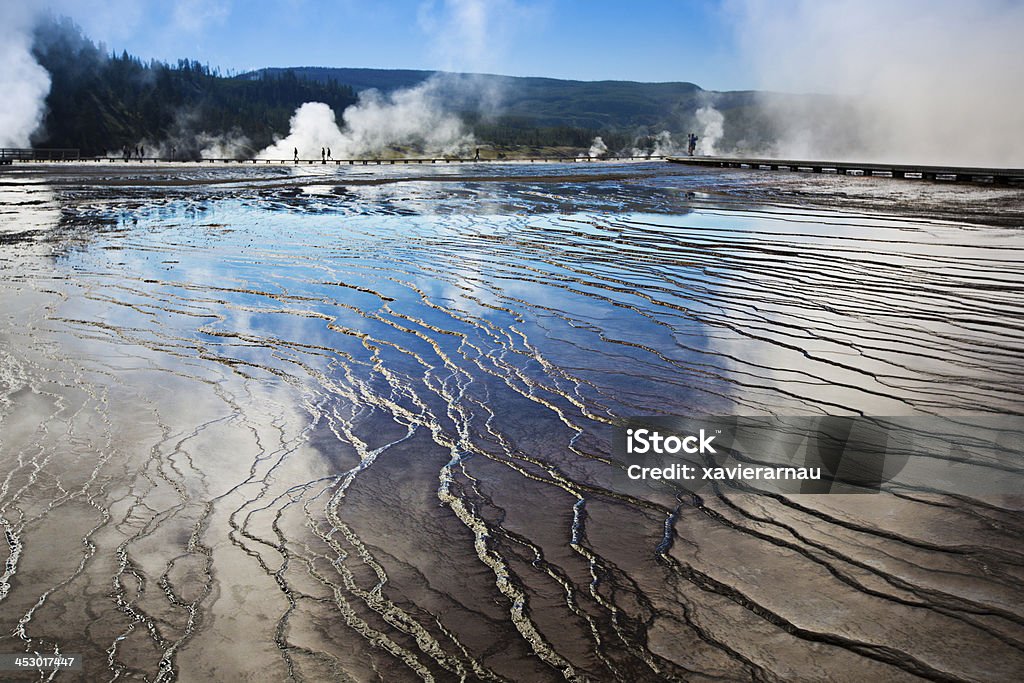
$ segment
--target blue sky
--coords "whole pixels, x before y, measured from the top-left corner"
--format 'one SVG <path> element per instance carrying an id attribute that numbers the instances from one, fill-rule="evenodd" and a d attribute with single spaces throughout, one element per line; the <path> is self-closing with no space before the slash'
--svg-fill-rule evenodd
<path id="1" fill-rule="evenodd" d="M 171 61 L 186 56 L 229 70 L 241 71 L 264 66 L 337 66 L 457 70 L 591 80 L 691 81 L 715 90 L 753 88 L 757 84 L 735 49 L 728 0 L 378 0 L 50 0 L 53 9 L 76 20 L 93 39 L 140 56 Z"/>

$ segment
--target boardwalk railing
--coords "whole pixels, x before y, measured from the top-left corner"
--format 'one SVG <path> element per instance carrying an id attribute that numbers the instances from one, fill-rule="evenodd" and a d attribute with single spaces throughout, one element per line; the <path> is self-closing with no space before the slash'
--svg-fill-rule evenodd
<path id="1" fill-rule="evenodd" d="M 824 161 L 684 156 L 680 157 L 668 157 L 668 162 L 719 168 L 736 168 L 754 170 L 787 171 L 814 173 L 828 173 L 840 175 L 876 176 L 900 179 L 941 180 L 960 182 L 989 182 L 1003 184 L 1024 182 L 1024 169 L 1016 168 L 962 167 L 833 161 Z"/>
<path id="2" fill-rule="evenodd" d="M 0 164 L 10 164 L 14 161 L 72 161 L 187 164 L 193 163 L 304 165 L 386 165 L 523 162 L 554 163 L 570 163 L 637 160 L 646 161 L 666 160 L 675 163 L 709 167 L 885 177 L 901 179 L 940 180 L 961 182 L 1024 183 L 1024 168 L 1009 168 L 961 167 L 831 161 L 714 157 L 666 157 L 658 155 L 617 157 L 561 156 L 514 158 L 436 157 L 407 158 L 314 159 L 245 159 L 223 158 L 194 160 L 159 157 L 126 158 L 118 156 L 81 157 L 78 149 L 48 149 L 0 148 Z"/>
<path id="3" fill-rule="evenodd" d="M 81 160 L 80 149 L 62 148 L 0 148 L 0 164 L 11 164 L 14 160 L 23 161 L 62 161 Z"/>
<path id="4" fill-rule="evenodd" d="M 543 162 L 583 162 L 641 160 L 662 160 L 666 157 L 660 155 L 615 157 L 563 156 L 514 158 L 436 157 L 408 158 L 310 159 L 243 159 L 227 158 L 183 159 L 160 156 L 136 157 L 111 156 L 81 157 L 77 149 L 0 149 L 0 163 L 10 164 L 12 160 L 25 161 L 76 161 L 136 163 L 172 163 L 177 164 L 200 163 L 300 165 L 392 165 L 458 163 Z"/>
<path id="5" fill-rule="evenodd" d="M 421 164 L 458 163 L 544 162 L 557 162 L 561 163 L 636 160 L 665 160 L 664 156 L 653 155 L 648 156 L 598 157 L 580 156 L 502 158 L 449 157 L 379 158 L 336 159 L 332 158 L 298 159 L 245 159 L 223 158 L 187 159 L 175 159 L 164 157 L 131 157 L 127 160 L 123 157 L 97 157 L 89 160 L 134 163 L 144 162 L 165 163 L 219 163 L 297 165 L 398 165 Z"/>

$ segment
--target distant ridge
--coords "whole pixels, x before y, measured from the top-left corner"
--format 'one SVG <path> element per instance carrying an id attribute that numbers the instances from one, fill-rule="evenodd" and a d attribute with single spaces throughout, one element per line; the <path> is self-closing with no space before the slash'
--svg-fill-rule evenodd
<path id="1" fill-rule="evenodd" d="M 753 106 L 755 95 L 753 91 L 714 92 L 705 90 L 691 82 L 648 83 L 631 81 L 584 81 L 547 78 L 454 73 L 454 79 L 471 79 L 482 87 L 492 87 L 500 94 L 501 114 L 506 119 L 526 121 L 543 126 L 569 126 L 593 129 L 630 129 L 641 127 L 680 131 L 691 124 L 696 108 L 712 103 L 723 112 Z M 273 67 L 244 74 L 238 78 L 257 79 L 264 74 L 276 76 L 291 70 L 300 78 L 323 83 L 334 81 L 360 91 L 373 88 L 386 92 L 416 86 L 431 77 L 435 72 L 422 70 L 356 68 L 301 67 L 285 68 Z"/>
<path id="2" fill-rule="evenodd" d="M 694 83 L 682 81 L 649 82 L 614 79 L 588 80 L 565 79 L 535 76 L 511 76 L 483 73 L 455 72 L 408 69 L 385 69 L 379 68 L 299 66 L 295 67 L 267 67 L 241 74 L 239 78 L 259 78 L 262 73 L 277 74 L 292 70 L 297 76 L 310 80 L 325 82 L 333 80 L 344 83 L 358 90 L 375 88 L 386 91 L 413 86 L 436 74 L 447 74 L 459 77 L 479 78 L 512 84 L 529 82 L 553 84 L 630 84 L 640 86 L 681 86 L 689 89 L 704 90 Z"/>
<path id="3" fill-rule="evenodd" d="M 258 79 L 264 74 L 278 75 L 291 70 L 301 78 L 323 83 L 333 80 L 348 85 L 357 91 L 375 88 L 386 92 L 417 85 L 436 73 L 432 71 L 401 69 L 348 68 L 306 67 L 280 68 L 274 67 L 261 69 L 243 74 L 238 78 Z"/>

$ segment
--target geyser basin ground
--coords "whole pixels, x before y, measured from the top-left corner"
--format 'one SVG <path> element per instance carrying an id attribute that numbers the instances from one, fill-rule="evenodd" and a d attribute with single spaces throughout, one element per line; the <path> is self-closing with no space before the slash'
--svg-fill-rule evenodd
<path id="1" fill-rule="evenodd" d="M 611 446 L 611 423 L 639 415 L 1020 415 L 1024 407 L 1022 190 L 699 170 L 654 164 L 432 168 L 17 167 L 0 176 L 0 518 L 6 537 L 0 596 L 0 652 L 63 652 L 84 656 L 84 679 L 352 680 L 1013 680 L 1024 667 L 1021 498 L 891 488 L 875 495 L 756 495 L 723 485 L 692 495 L 668 484 L 626 491 Z"/>

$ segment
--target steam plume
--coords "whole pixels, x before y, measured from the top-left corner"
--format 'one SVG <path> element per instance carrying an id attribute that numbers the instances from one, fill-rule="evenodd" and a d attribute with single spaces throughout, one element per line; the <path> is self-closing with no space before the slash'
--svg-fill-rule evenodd
<path id="1" fill-rule="evenodd" d="M 322 147 L 330 147 L 334 158 L 349 158 L 386 153 L 390 147 L 401 147 L 425 154 L 466 154 L 473 146 L 475 140 L 452 110 L 474 110 L 485 118 L 495 115 L 500 108 L 502 96 L 497 79 L 482 79 L 469 74 L 438 73 L 419 85 L 386 94 L 373 90 L 362 91 L 358 103 L 345 110 L 340 128 L 333 111 L 321 103 L 304 103 L 293 116 L 289 135 L 259 153 L 259 158 L 290 158 L 296 148 L 302 158 L 317 158 Z M 511 0 L 446 0 L 439 5 L 426 3 L 420 7 L 419 20 L 421 28 L 433 37 L 438 56 L 448 69 L 486 70 L 511 41 L 514 33 L 531 12 Z"/>
<path id="2" fill-rule="evenodd" d="M 761 98 L 777 129 L 778 141 L 772 151 L 781 156 L 798 157 L 830 155 L 867 160 L 897 160 L 907 162 L 968 165 L 1024 166 L 1024 60 L 1020 46 L 1024 30 L 1024 4 L 1002 0 L 905 0 L 897 2 L 858 0 L 736 0 L 732 5 L 738 32 L 738 44 L 750 51 L 749 62 L 759 76 L 759 87 L 775 90 L 837 94 L 846 98 L 840 106 L 821 98 L 807 97 L 795 106 L 767 94 Z"/>
<path id="3" fill-rule="evenodd" d="M 623 148 L 618 154 L 637 157 L 646 156 L 671 156 L 677 154 L 679 150 L 672 139 L 671 133 L 665 129 L 656 134 L 637 136 L 630 147 Z"/>
<path id="4" fill-rule="evenodd" d="M 322 103 L 304 103 L 292 117 L 289 135 L 259 153 L 259 158 L 290 158 L 296 148 L 301 158 L 317 158 L 322 147 L 330 147 L 334 158 L 351 158 L 386 153 L 391 147 L 401 147 L 428 155 L 468 153 L 475 139 L 452 109 L 475 110 L 485 117 L 494 115 L 500 107 L 501 95 L 495 79 L 480 79 L 471 75 L 439 72 L 419 85 L 386 94 L 373 90 L 362 91 L 356 104 L 346 108 L 340 128 L 335 113 Z M 446 0 L 438 6 L 433 3 L 422 4 L 418 18 L 421 28 L 433 37 L 438 56 L 449 69 L 486 69 L 507 42 L 525 14 L 523 9 L 513 0 Z"/>
<path id="5" fill-rule="evenodd" d="M 291 158 L 294 149 L 298 149 L 301 158 L 319 158 L 321 147 L 331 147 L 333 158 L 352 158 L 384 152 L 391 146 L 407 146 L 426 154 L 452 154 L 465 152 L 473 143 L 472 135 L 467 133 L 460 119 L 446 111 L 439 96 L 440 80 L 436 76 L 417 86 L 385 95 L 375 90 L 361 92 L 358 102 L 346 109 L 343 115 L 343 127 L 339 128 L 334 111 L 324 103 L 309 102 L 300 106 L 290 121 L 290 134 L 259 153 L 261 159 Z"/>
<path id="6" fill-rule="evenodd" d="M 698 140 L 697 153 L 703 155 L 716 155 L 716 146 L 723 136 L 724 132 L 724 117 L 714 106 L 709 105 L 698 109 L 695 114 L 698 123 L 703 130 Z"/>
<path id="7" fill-rule="evenodd" d="M 32 41 L 32 14 L 23 3 L 2 2 L 0 8 L 0 65 L 0 147 L 28 147 L 31 136 L 40 125 L 45 109 L 45 100 L 50 88 L 50 79 L 48 73 L 35 59 L 31 51 Z"/>
<path id="8" fill-rule="evenodd" d="M 233 130 L 228 133 L 220 135 L 213 135 L 203 132 L 196 135 L 196 142 L 201 147 L 200 156 L 204 159 L 242 159 L 250 157 L 253 152 L 249 138 L 237 130 Z"/>
<path id="9" fill-rule="evenodd" d="M 588 156 L 591 158 L 596 158 L 604 156 L 608 152 L 608 148 L 601 137 L 597 136 L 593 140 L 588 152 Z"/>
<path id="10" fill-rule="evenodd" d="M 673 140 L 669 131 L 664 130 L 653 136 L 654 146 L 652 154 L 656 156 L 670 156 L 676 154 L 678 150 Z"/>

